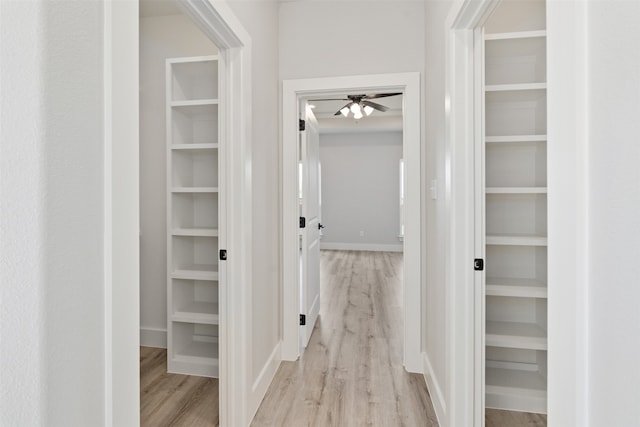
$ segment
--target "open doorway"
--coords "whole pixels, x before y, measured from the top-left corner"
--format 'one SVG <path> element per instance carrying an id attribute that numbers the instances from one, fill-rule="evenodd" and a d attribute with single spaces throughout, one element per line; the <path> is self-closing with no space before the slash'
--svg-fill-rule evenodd
<path id="1" fill-rule="evenodd" d="M 224 172 L 219 166 L 218 124 L 219 74 L 218 48 L 173 2 L 141 1 L 139 26 L 140 150 L 140 416 L 141 426 L 192 425 L 196 420 L 203 425 L 219 425 L 219 359 L 218 346 L 220 269 L 217 260 L 220 230 L 224 230 L 219 211 L 225 207 L 219 191 L 214 190 Z"/>
<path id="2" fill-rule="evenodd" d="M 300 116 L 300 99 L 314 99 L 319 96 L 336 96 L 347 93 L 403 93 L 403 153 L 406 177 L 405 183 L 404 222 L 407 232 L 404 241 L 404 264 L 403 268 L 404 286 L 402 294 L 404 320 L 403 365 L 408 372 L 423 372 L 420 339 L 420 306 L 421 264 L 420 260 L 421 214 L 420 172 L 421 168 L 419 73 L 407 73 L 403 74 L 345 77 L 285 81 L 283 87 L 283 271 L 284 278 L 283 325 L 283 360 L 296 360 L 299 355 L 299 291 L 298 287 L 299 269 L 299 233 L 298 166 L 299 162 L 298 123 Z"/>

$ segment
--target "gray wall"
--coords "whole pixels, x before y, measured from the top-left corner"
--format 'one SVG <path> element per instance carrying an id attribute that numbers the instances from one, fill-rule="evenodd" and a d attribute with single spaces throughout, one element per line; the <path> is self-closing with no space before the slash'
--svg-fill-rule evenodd
<path id="1" fill-rule="evenodd" d="M 320 156 L 322 167 L 322 223 L 327 227 L 323 230 L 322 247 L 329 249 L 402 250 L 402 245 L 398 238 L 400 217 L 399 208 L 399 161 L 402 157 L 402 132 L 372 132 L 368 133 L 342 133 L 320 134 Z"/>
<path id="2" fill-rule="evenodd" d="M 166 232 L 166 177 L 165 92 L 166 88 L 165 71 L 165 58 L 212 55 L 217 53 L 217 47 L 184 15 L 171 15 L 168 16 L 140 18 L 140 227 L 141 231 L 140 266 L 140 306 L 141 344 L 147 346 L 166 347 L 167 307 Z"/>

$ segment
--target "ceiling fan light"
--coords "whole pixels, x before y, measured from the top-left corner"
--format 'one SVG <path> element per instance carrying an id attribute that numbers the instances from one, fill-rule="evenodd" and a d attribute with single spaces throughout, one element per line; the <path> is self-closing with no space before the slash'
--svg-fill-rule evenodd
<path id="1" fill-rule="evenodd" d="M 365 114 L 368 116 L 374 111 L 374 108 L 370 107 L 372 106 L 365 105 L 363 109 Z"/>
<path id="2" fill-rule="evenodd" d="M 353 103 L 350 108 L 351 111 L 354 115 L 359 114 L 361 115 L 361 108 L 359 104 L 357 103 Z"/>
<path id="3" fill-rule="evenodd" d="M 363 116 L 362 112 L 358 110 L 355 114 L 354 112 L 354 119 L 356 119 L 357 120 L 362 118 Z"/>
<path id="4" fill-rule="evenodd" d="M 349 108 L 345 106 L 340 111 L 341 114 L 345 117 L 347 117 L 350 111 L 350 109 Z"/>

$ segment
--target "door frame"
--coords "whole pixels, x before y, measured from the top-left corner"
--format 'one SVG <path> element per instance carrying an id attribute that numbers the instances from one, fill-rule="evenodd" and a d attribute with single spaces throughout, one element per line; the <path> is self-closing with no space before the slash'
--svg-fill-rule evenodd
<path id="1" fill-rule="evenodd" d="M 422 174 L 420 72 L 401 73 L 288 80 L 283 80 L 282 149 L 282 174 L 281 178 L 282 210 L 282 275 L 283 285 L 282 330 L 283 336 L 282 359 L 292 361 L 299 358 L 299 295 L 298 280 L 299 276 L 298 209 L 298 138 L 299 98 L 328 93 L 395 91 L 404 92 L 403 137 L 403 157 L 405 161 L 405 218 L 403 300 L 404 332 L 403 365 L 408 372 L 423 373 L 421 350 L 421 290 L 423 282 L 421 239 L 423 231 Z"/>
<path id="2" fill-rule="evenodd" d="M 138 0 L 119 1 L 104 0 L 104 137 L 105 145 L 104 190 L 105 376 L 105 426 L 140 425 L 139 388 L 139 217 L 138 56 Z M 198 0 L 175 0 L 179 7 L 218 47 L 221 64 L 221 81 L 225 91 L 220 94 L 220 136 L 225 141 L 233 141 L 224 152 L 228 172 L 219 184 L 227 190 L 226 235 L 227 262 L 226 283 L 221 283 L 219 307 L 220 313 L 219 337 L 220 379 L 220 426 L 248 425 L 250 418 L 248 411 L 252 390 L 248 383 L 250 326 L 248 309 L 251 299 L 252 260 L 251 255 L 252 230 L 251 203 L 251 39 L 227 5 Z"/>
<path id="3" fill-rule="evenodd" d="M 475 59 L 475 32 L 482 27 L 500 0 L 460 0 L 453 6 L 445 24 L 446 33 L 445 99 L 449 101 L 445 112 L 446 122 L 446 153 L 449 185 L 446 191 L 446 206 L 448 222 L 448 241 L 446 271 L 447 353 L 449 385 L 448 408 L 436 408 L 440 421 L 446 420 L 445 425 L 484 426 L 484 377 L 482 356 L 483 352 L 483 315 L 481 290 L 475 286 L 476 276 L 482 273 L 473 271 L 472 264 L 476 255 L 476 214 L 475 210 L 476 184 L 479 172 L 476 166 L 476 142 L 482 135 L 478 114 L 482 111 L 478 94 L 477 69 L 478 65 Z"/>

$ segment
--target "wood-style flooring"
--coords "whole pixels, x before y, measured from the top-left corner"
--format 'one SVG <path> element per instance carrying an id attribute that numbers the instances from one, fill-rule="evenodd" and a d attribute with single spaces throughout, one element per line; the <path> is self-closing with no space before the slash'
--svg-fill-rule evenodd
<path id="1" fill-rule="evenodd" d="M 174 374 L 167 373 L 167 354 L 165 349 L 141 347 L 140 354 L 141 427 L 212 427 L 218 425 L 218 404 L 219 400 L 218 391 L 218 379 Z"/>
<path id="2" fill-rule="evenodd" d="M 320 316 L 308 347 L 298 362 L 283 362 L 252 423 L 254 427 L 282 426 L 437 426 L 437 420 L 422 375 L 406 373 L 402 365 L 403 336 L 401 299 L 402 253 L 346 251 L 323 251 L 321 257 L 321 307 Z"/>
<path id="3" fill-rule="evenodd" d="M 403 333 L 401 303 L 402 253 L 343 251 L 321 251 L 321 312 L 309 345 L 299 361 L 282 363 L 252 423 L 253 427 L 308 426 L 326 427 L 333 426 L 438 426 L 437 420 L 422 375 L 407 373 L 402 366 Z M 142 347 L 140 355 L 141 369 L 141 426 L 146 427 L 192 426 L 212 427 L 218 425 L 218 380 L 207 378 L 166 373 L 166 350 Z M 546 427 L 546 416 L 541 415 L 486 409 L 486 427 Z"/>

